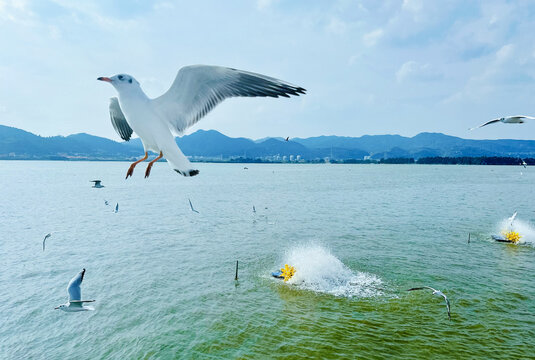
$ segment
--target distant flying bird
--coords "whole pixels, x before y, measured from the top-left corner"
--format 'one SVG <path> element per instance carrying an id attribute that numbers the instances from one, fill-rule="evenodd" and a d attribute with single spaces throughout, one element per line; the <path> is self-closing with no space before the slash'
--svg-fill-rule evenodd
<path id="1" fill-rule="evenodd" d="M 67 289 L 69 296 L 69 300 L 68 302 L 57 307 L 54 309 L 59 309 L 68 312 L 75 312 L 82 311 L 95 310 L 91 307 L 86 307 L 82 304 L 88 302 L 93 302 L 96 300 L 81 300 L 81 284 L 83 280 L 85 273 L 85 267 L 83 270 L 70 280 Z"/>
<path id="2" fill-rule="evenodd" d="M 432 295 L 442 296 L 444 299 L 446 303 L 447 311 L 449 320 L 451 320 L 450 309 L 450 304 L 448 299 L 445 294 L 444 294 L 439 290 L 437 290 L 433 288 L 427 286 L 423 286 L 423 287 L 412 288 L 407 290 L 407 291 L 422 290 L 428 289 L 432 291 Z"/>
<path id="3" fill-rule="evenodd" d="M 110 203 L 106 200 L 104 200 L 105 205 L 108 206 L 109 204 Z"/>
<path id="4" fill-rule="evenodd" d="M 522 159 L 521 160 L 520 166 L 521 164 L 525 169 L 527 167 L 527 163 Z"/>
<path id="5" fill-rule="evenodd" d="M 535 117 L 526 116 L 522 115 L 519 115 L 515 116 L 511 116 L 493 119 L 476 127 L 468 129 L 473 130 L 479 128 L 480 128 L 493 123 L 500 122 L 509 124 L 516 123 L 514 124 L 519 124 L 524 123 L 526 119 L 535 119 Z"/>
<path id="6" fill-rule="evenodd" d="M 43 251 L 45 251 L 45 243 L 48 238 L 52 236 L 51 235 L 53 234 L 49 233 L 47 234 L 46 234 L 43 240 L 42 245 Z"/>
<path id="7" fill-rule="evenodd" d="M 101 184 L 101 180 L 93 180 L 89 182 L 94 182 L 93 188 L 101 188 L 105 187 L 105 186 Z"/>
<path id="8" fill-rule="evenodd" d="M 119 206 L 117 202 L 116 205 L 114 212 L 117 213 L 119 209 Z"/>
<path id="9" fill-rule="evenodd" d="M 111 98 L 109 108 L 112 125 L 123 140 L 128 141 L 135 130 L 143 143 L 145 154 L 143 158 L 131 164 L 127 172 L 126 178 L 132 175 L 136 165 L 147 159 L 149 150 L 160 154 L 149 163 L 144 176 L 149 177 L 152 164 L 164 156 L 172 169 L 184 176 L 196 176 L 200 171 L 195 169 L 177 145 L 173 135 L 179 134 L 196 123 L 224 99 L 232 97 L 275 97 L 305 94 L 305 89 L 265 75 L 218 66 L 196 65 L 183 67 L 178 73 L 170 89 L 158 98 L 150 99 L 142 90 L 138 81 L 128 74 L 119 74 L 112 77 L 99 77 L 98 80 L 109 82 L 118 91 L 118 97 Z"/>
<path id="10" fill-rule="evenodd" d="M 198 211 L 194 209 L 190 199 L 188 198 L 189 203 L 191 211 L 196 212 L 194 213 L 199 213 Z"/>
<path id="11" fill-rule="evenodd" d="M 289 137 L 288 136 L 285 140 L 285 141 L 289 141 Z"/>

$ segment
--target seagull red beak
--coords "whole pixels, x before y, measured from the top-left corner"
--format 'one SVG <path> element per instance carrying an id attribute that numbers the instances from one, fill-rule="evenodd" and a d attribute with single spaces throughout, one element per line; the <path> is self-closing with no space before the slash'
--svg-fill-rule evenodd
<path id="1" fill-rule="evenodd" d="M 101 77 L 97 78 L 97 80 L 109 82 L 111 83 L 112 81 L 110 78 L 106 77 Z"/>

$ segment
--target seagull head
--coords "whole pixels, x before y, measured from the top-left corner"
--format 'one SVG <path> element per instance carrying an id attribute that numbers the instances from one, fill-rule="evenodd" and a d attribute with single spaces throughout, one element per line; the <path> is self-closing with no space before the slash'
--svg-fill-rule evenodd
<path id="1" fill-rule="evenodd" d="M 63 304 L 54 308 L 55 309 L 59 309 L 63 310 L 69 306 L 67 304 Z"/>
<path id="2" fill-rule="evenodd" d="M 118 91 L 136 88 L 139 88 L 140 84 L 135 78 L 130 75 L 126 74 L 118 74 L 111 77 L 100 77 L 96 79 L 98 80 L 108 82 L 115 87 L 116 90 Z"/>

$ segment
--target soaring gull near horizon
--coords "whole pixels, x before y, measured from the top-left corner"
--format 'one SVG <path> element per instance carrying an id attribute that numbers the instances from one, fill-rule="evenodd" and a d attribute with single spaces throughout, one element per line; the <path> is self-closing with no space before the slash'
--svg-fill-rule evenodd
<path id="1" fill-rule="evenodd" d="M 473 130 L 479 128 L 495 123 L 500 122 L 508 124 L 520 124 L 524 123 L 526 119 L 530 119 L 534 121 L 535 117 L 533 117 L 522 115 L 517 115 L 515 116 L 510 116 L 499 118 L 493 119 L 473 128 L 468 129 Z"/>
<path id="2" fill-rule="evenodd" d="M 521 165 L 525 168 L 527 168 L 527 162 L 526 164 L 525 160 L 521 159 L 521 161 L 520 165 Z"/>
<path id="3" fill-rule="evenodd" d="M 69 296 L 69 300 L 68 302 L 57 307 L 54 309 L 59 309 L 68 312 L 75 312 L 82 311 L 95 310 L 91 307 L 82 306 L 85 302 L 93 302 L 96 300 L 81 300 L 81 284 L 83 280 L 85 273 L 86 269 L 84 268 L 83 270 L 71 279 L 68 285 L 67 289 Z"/>
<path id="4" fill-rule="evenodd" d="M 43 240 L 42 245 L 43 251 L 45 251 L 45 243 L 48 238 L 52 236 L 51 235 L 53 234 L 49 233 L 47 234 L 46 234 Z"/>
<path id="5" fill-rule="evenodd" d="M 199 213 L 198 211 L 194 209 L 190 199 L 188 198 L 189 203 L 191 211 L 196 212 L 194 213 Z"/>
<path id="6" fill-rule="evenodd" d="M 120 74 L 110 77 L 99 77 L 98 80 L 109 82 L 118 91 L 118 97 L 111 98 L 109 108 L 112 125 L 123 140 L 128 141 L 134 132 L 140 137 L 145 151 L 144 157 L 133 163 L 127 171 L 126 178 L 132 175 L 136 165 L 147 159 L 149 150 L 159 154 L 155 159 L 149 162 L 144 176 L 149 177 L 152 164 L 164 156 L 172 169 L 183 176 L 194 176 L 199 173 L 177 146 L 174 137 L 196 123 L 224 99 L 232 97 L 289 97 L 293 95 L 305 94 L 305 89 L 268 76 L 226 67 L 202 65 L 194 65 L 181 68 L 169 90 L 159 97 L 151 99 L 143 92 L 138 81 L 128 74 Z"/>
<path id="7" fill-rule="evenodd" d="M 445 294 L 444 294 L 439 290 L 437 290 L 431 287 L 425 286 L 421 287 L 413 288 L 406 290 L 409 291 L 421 290 L 425 290 L 427 289 L 432 291 L 432 295 L 441 296 L 443 297 L 446 303 L 447 311 L 449 320 L 451 320 L 450 308 L 450 304 L 448 299 Z"/>

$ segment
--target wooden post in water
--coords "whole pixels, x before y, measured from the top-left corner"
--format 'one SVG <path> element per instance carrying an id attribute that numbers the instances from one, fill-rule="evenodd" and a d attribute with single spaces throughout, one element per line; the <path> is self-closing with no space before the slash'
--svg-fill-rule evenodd
<path id="1" fill-rule="evenodd" d="M 238 259 L 236 262 L 235 280 L 236 282 L 238 279 Z"/>
<path id="2" fill-rule="evenodd" d="M 470 232 L 468 238 L 468 243 L 470 243 L 470 234 L 471 236 Z"/>

